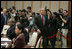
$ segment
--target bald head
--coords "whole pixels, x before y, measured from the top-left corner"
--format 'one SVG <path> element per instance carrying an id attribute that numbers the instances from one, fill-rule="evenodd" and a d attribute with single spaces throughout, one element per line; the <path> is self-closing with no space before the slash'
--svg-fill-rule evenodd
<path id="1" fill-rule="evenodd" d="M 7 10 L 8 9 L 3 9 L 3 13 L 6 14 Z"/>
<path id="2" fill-rule="evenodd" d="M 40 12 L 42 15 L 45 15 L 45 10 L 46 9 L 42 8 L 41 7 Z"/>
<path id="3" fill-rule="evenodd" d="M 14 23 L 14 21 L 11 17 L 8 22 L 8 25 L 12 26 Z"/>

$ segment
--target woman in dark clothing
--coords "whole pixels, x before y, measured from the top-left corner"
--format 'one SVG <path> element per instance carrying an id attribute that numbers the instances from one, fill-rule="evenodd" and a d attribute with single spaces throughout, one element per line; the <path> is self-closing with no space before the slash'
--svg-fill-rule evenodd
<path id="1" fill-rule="evenodd" d="M 14 42 L 14 48 L 21 48 L 25 47 L 26 44 L 25 39 L 23 32 L 24 29 L 22 25 L 20 24 L 18 25 L 16 25 L 15 30 L 16 36 Z"/>

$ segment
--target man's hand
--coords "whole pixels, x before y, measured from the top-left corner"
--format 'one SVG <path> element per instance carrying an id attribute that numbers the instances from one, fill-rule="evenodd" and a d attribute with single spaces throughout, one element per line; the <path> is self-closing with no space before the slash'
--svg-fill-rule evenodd
<path id="1" fill-rule="evenodd" d="M 37 32 L 40 34 L 41 32 L 38 28 Z"/>
<path id="2" fill-rule="evenodd" d="M 64 23 L 67 23 L 67 20 L 63 19 L 61 15 L 60 16 L 60 17 Z"/>
<path id="3" fill-rule="evenodd" d="M 50 18 L 50 16 L 48 16 L 48 21 Z"/>

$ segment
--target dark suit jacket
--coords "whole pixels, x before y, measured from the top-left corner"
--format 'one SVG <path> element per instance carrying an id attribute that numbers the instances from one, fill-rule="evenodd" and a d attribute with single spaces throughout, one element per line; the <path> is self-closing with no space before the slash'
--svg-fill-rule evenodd
<path id="1" fill-rule="evenodd" d="M 4 21 L 5 23 L 5 19 L 2 13 L 1 15 L 1 29 L 2 31 L 4 24 L 5 26 Z M 6 18 L 6 24 L 8 20 L 8 19 L 7 15 Z"/>
<path id="2" fill-rule="evenodd" d="M 35 17 L 35 22 L 37 29 L 40 29 L 41 33 L 41 35 L 46 36 L 47 32 L 47 17 L 45 15 L 45 25 L 43 25 L 41 17 L 41 15 L 39 15 Z"/>
<path id="3" fill-rule="evenodd" d="M 14 39 L 12 38 L 16 37 L 15 30 L 15 26 L 17 25 L 14 25 L 10 26 L 10 27 L 7 31 L 7 35 L 10 39 Z"/>
<path id="4" fill-rule="evenodd" d="M 16 37 L 15 41 L 14 45 L 15 44 L 14 48 L 21 48 L 25 47 L 26 43 L 25 42 L 24 34 L 22 33 L 20 34 Z"/>
<path id="5" fill-rule="evenodd" d="M 57 33 L 56 30 L 57 32 L 57 26 L 58 28 L 57 23 L 57 22 L 56 18 L 52 18 L 48 20 L 48 24 L 47 28 L 49 30 L 47 30 L 49 38 L 50 37 Z"/>

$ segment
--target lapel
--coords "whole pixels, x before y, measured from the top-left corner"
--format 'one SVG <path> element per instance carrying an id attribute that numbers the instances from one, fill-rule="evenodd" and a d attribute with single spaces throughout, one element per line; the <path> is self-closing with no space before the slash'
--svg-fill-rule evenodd
<path id="1" fill-rule="evenodd" d="M 38 17 L 40 17 L 39 20 L 43 26 L 41 15 Z"/>
<path id="2" fill-rule="evenodd" d="M 3 21 L 5 21 L 4 15 L 2 14 Z"/>

